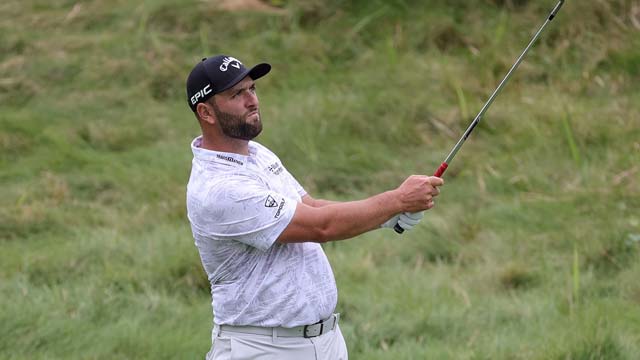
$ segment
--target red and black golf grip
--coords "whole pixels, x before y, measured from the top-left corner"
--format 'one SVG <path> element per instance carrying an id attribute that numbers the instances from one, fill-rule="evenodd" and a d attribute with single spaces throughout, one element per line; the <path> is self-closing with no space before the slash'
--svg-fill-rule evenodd
<path id="1" fill-rule="evenodd" d="M 524 57 L 535 42 L 548 23 L 554 19 L 564 3 L 565 0 L 559 0 L 547 19 L 537 32 L 511 68 L 485 104 L 474 120 L 454 147 L 445 160 L 436 171 L 434 175 L 436 177 L 441 177 L 444 173 L 460 148 L 466 140 L 470 134 L 480 121 L 482 117 L 506 83 L 512 74 L 522 61 Z M 394 227 L 394 229 L 398 234 L 402 234 L 404 230 L 397 222 Z"/>
<path id="2" fill-rule="evenodd" d="M 441 177 L 444 173 L 448 167 L 448 164 L 445 162 L 444 161 L 436 171 L 433 176 L 437 177 Z"/>

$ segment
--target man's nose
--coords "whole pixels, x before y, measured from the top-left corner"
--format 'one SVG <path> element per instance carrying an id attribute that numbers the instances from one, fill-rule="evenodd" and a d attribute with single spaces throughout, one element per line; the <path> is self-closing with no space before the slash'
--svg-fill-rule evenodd
<path id="1" fill-rule="evenodd" d="M 246 99 L 246 107 L 249 108 L 253 108 L 258 106 L 259 105 L 259 101 L 256 93 L 251 92 L 247 92 Z"/>

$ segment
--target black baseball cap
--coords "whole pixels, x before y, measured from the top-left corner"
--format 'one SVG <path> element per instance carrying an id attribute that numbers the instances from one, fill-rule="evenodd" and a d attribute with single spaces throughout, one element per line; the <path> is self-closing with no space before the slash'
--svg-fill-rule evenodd
<path id="1" fill-rule="evenodd" d="M 256 65 L 249 69 L 244 66 L 241 61 L 231 56 L 223 55 L 219 55 L 209 58 L 203 58 L 191 71 L 187 79 L 187 101 L 192 111 L 196 111 L 197 104 L 205 101 L 214 95 L 224 91 L 234 86 L 247 76 L 255 80 L 267 74 L 271 69 L 271 65 L 267 63 L 261 63 Z"/>

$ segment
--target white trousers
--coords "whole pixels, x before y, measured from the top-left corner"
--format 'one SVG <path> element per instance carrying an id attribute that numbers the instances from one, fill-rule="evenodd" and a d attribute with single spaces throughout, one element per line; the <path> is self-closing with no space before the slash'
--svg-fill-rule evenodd
<path id="1" fill-rule="evenodd" d="M 310 338 L 296 337 L 280 337 L 265 335 L 258 335 L 235 332 L 213 330 L 215 334 L 211 350 L 206 356 L 206 360 L 348 360 L 347 347 L 338 324 L 335 329 L 320 336 Z"/>

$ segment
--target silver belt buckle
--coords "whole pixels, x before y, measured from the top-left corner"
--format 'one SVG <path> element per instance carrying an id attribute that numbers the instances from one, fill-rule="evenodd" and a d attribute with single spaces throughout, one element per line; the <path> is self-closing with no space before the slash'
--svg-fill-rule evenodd
<path id="1" fill-rule="evenodd" d="M 303 326 L 303 337 L 306 338 L 316 337 L 322 335 L 324 330 L 325 322 L 327 326 L 331 326 L 330 331 L 334 329 L 338 320 L 339 315 L 333 314 L 327 319 L 321 320 L 315 324 L 307 325 Z M 320 325 L 317 334 L 309 334 L 309 330 L 312 326 L 314 329 L 318 329 L 317 325 Z"/>
<path id="2" fill-rule="evenodd" d="M 322 333 L 324 325 L 322 321 L 319 322 L 314 324 L 309 325 L 305 325 L 303 329 L 303 337 L 305 338 L 309 338 L 316 337 L 322 335 Z M 309 334 L 308 330 L 312 327 L 317 328 L 317 325 L 320 325 L 320 330 L 316 333 L 318 334 Z"/>

